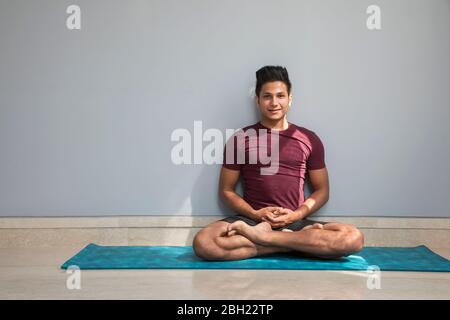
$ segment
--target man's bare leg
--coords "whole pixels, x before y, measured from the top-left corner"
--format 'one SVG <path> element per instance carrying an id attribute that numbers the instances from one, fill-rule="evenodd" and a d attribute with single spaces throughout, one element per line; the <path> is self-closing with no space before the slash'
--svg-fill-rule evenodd
<path id="1" fill-rule="evenodd" d="M 306 253 L 319 257 L 326 258 L 334 258 L 348 255 L 361 250 L 363 246 L 364 240 L 363 234 L 357 229 L 354 226 L 336 223 L 328 223 L 324 225 L 316 224 L 306 227 L 299 231 L 291 232 L 283 232 L 264 229 L 250 226 L 242 221 L 236 221 L 228 226 L 228 232 L 235 232 L 244 236 L 248 239 L 257 244 L 271 247 L 275 246 Z"/>
<path id="2" fill-rule="evenodd" d="M 198 232 L 194 239 L 193 248 L 198 257 L 208 260 L 239 260 L 262 255 L 279 252 L 286 252 L 291 251 L 291 249 L 274 246 L 265 246 L 257 244 L 253 242 L 244 236 L 233 232 L 228 232 L 230 223 L 223 221 L 216 221 Z M 253 227 L 255 231 L 264 233 L 272 231 L 270 224 L 266 222 L 263 222 L 254 227 Z"/>

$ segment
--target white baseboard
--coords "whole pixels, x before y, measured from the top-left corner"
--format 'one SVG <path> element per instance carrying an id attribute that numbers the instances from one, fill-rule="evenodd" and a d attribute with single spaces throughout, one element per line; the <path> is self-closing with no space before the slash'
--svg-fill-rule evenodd
<path id="1" fill-rule="evenodd" d="M 0 218 L 0 247 L 81 247 L 92 242 L 102 245 L 191 245 L 194 235 L 204 226 L 223 217 L 217 216 L 116 216 L 112 217 L 8 217 Z M 356 225 L 365 235 L 365 246 L 412 246 L 424 244 L 430 247 L 439 248 L 450 248 L 450 218 L 393 218 L 383 217 L 379 218 L 369 217 L 310 217 L 315 220 L 339 222 Z"/>

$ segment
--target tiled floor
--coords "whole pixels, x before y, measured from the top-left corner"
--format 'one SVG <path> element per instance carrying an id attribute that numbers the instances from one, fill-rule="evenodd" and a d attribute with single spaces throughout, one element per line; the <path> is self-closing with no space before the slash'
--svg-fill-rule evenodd
<path id="1" fill-rule="evenodd" d="M 450 299 L 450 273 L 394 272 L 382 272 L 380 278 L 380 289 L 368 289 L 368 276 L 367 272 L 332 271 L 268 270 L 81 270 L 81 289 L 68 290 L 65 283 L 70 275 L 58 268 L 62 263 L 80 250 L 80 248 L 0 248 L 0 299 Z M 450 250 L 433 248 L 436 252 L 450 259 Z"/>

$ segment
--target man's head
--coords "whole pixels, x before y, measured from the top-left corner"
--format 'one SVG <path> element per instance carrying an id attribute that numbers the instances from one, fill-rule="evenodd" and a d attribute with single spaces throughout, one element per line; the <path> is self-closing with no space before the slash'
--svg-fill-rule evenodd
<path id="1" fill-rule="evenodd" d="M 291 83 L 286 68 L 279 66 L 264 66 L 256 72 L 256 86 L 255 90 L 256 98 L 256 102 L 261 112 L 263 118 L 270 121 L 277 121 L 284 118 L 292 101 L 291 90 Z"/>

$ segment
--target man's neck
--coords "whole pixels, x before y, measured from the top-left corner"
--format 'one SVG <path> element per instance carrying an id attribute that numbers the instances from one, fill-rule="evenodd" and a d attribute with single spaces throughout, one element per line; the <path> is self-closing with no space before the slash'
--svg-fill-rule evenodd
<path id="1" fill-rule="evenodd" d="M 273 121 L 271 120 L 265 119 L 261 119 L 260 123 L 264 126 L 271 129 L 276 130 L 285 130 L 287 129 L 289 125 L 287 120 L 286 117 L 281 118 L 283 119 Z"/>

